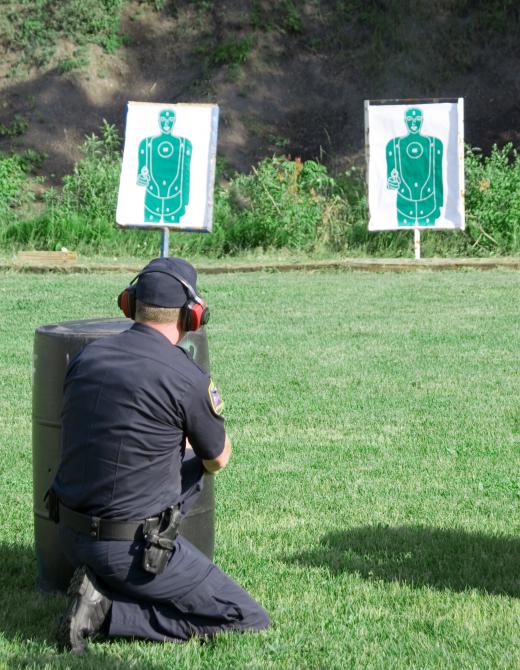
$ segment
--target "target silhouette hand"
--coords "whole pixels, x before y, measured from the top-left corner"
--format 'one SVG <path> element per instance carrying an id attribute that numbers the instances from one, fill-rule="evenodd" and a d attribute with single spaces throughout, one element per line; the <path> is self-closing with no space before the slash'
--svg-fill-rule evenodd
<path id="1" fill-rule="evenodd" d="M 149 183 L 150 179 L 148 168 L 144 166 L 138 175 L 137 182 L 137 184 L 141 186 L 145 186 Z"/>
<path id="2" fill-rule="evenodd" d="M 387 188 L 395 190 L 398 189 L 401 182 L 401 180 L 396 169 L 393 169 L 390 177 L 387 181 Z"/>

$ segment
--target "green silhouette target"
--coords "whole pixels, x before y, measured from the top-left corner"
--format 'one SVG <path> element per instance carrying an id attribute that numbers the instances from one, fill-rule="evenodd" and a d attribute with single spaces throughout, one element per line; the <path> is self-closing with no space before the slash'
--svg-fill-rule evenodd
<path id="1" fill-rule="evenodd" d="M 158 223 L 162 222 L 177 224 L 185 213 L 189 201 L 190 187 L 190 166 L 192 150 L 192 143 L 187 139 L 174 136 L 172 132 L 176 116 L 174 111 L 166 109 L 160 112 L 159 117 L 160 135 L 143 139 L 139 145 L 138 156 L 138 167 L 137 184 L 146 188 L 146 193 L 144 205 L 144 221 Z"/>
<path id="2" fill-rule="evenodd" d="M 370 212 L 369 229 L 374 230 L 437 228 L 452 229 L 464 227 L 463 114 L 463 99 L 456 99 L 439 102 L 425 102 L 412 104 L 408 101 L 366 101 L 365 106 L 365 117 L 367 150 L 369 207 Z"/>
<path id="3" fill-rule="evenodd" d="M 421 135 L 420 131 L 423 121 L 423 114 L 420 109 L 410 108 L 404 113 L 408 134 L 402 137 L 395 137 L 388 142 L 386 149 L 387 175 L 387 188 L 397 192 L 396 204 L 398 224 L 402 226 L 433 226 L 440 213 L 443 202 L 443 144 L 438 138 Z"/>
<path id="4" fill-rule="evenodd" d="M 125 143 L 116 216 L 117 225 L 123 226 L 149 228 L 173 228 L 182 230 L 209 232 L 212 226 L 213 194 L 215 170 L 218 120 L 218 109 L 217 105 L 193 104 L 166 104 L 129 102 L 127 109 Z"/>

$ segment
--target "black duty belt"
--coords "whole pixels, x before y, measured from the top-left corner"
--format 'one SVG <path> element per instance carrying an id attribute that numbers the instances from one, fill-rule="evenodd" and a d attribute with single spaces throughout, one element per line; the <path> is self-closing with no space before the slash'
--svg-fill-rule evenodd
<path id="1" fill-rule="evenodd" d="M 140 520 L 130 520 L 126 521 L 106 519 L 77 512 L 67 507 L 60 500 L 59 505 L 59 517 L 60 523 L 62 523 L 71 529 L 99 540 L 115 540 L 140 541 L 144 540 L 143 533 L 143 524 L 148 521 L 148 528 L 156 522 L 159 527 L 160 517 L 158 516 Z"/>

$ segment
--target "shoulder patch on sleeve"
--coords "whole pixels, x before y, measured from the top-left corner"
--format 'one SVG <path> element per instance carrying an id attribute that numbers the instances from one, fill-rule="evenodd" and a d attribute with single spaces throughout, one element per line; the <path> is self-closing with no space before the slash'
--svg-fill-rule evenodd
<path id="1" fill-rule="evenodd" d="M 210 381 L 208 389 L 208 393 L 212 410 L 217 416 L 221 415 L 224 408 L 224 403 L 213 381 L 210 378 Z"/>

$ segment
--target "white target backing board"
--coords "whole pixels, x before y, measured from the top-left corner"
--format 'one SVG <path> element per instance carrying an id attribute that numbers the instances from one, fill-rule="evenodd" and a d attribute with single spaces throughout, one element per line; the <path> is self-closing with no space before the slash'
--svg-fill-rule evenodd
<path id="1" fill-rule="evenodd" d="M 365 101 L 365 122 L 368 174 L 369 230 L 444 229 L 464 229 L 464 169 L 463 98 L 429 101 L 425 100 Z"/>
<path id="2" fill-rule="evenodd" d="M 121 227 L 166 228 L 190 231 L 209 232 L 212 227 L 212 219 L 219 106 L 208 104 L 172 104 L 129 102 L 127 108 L 125 140 L 116 216 L 116 223 Z"/>

